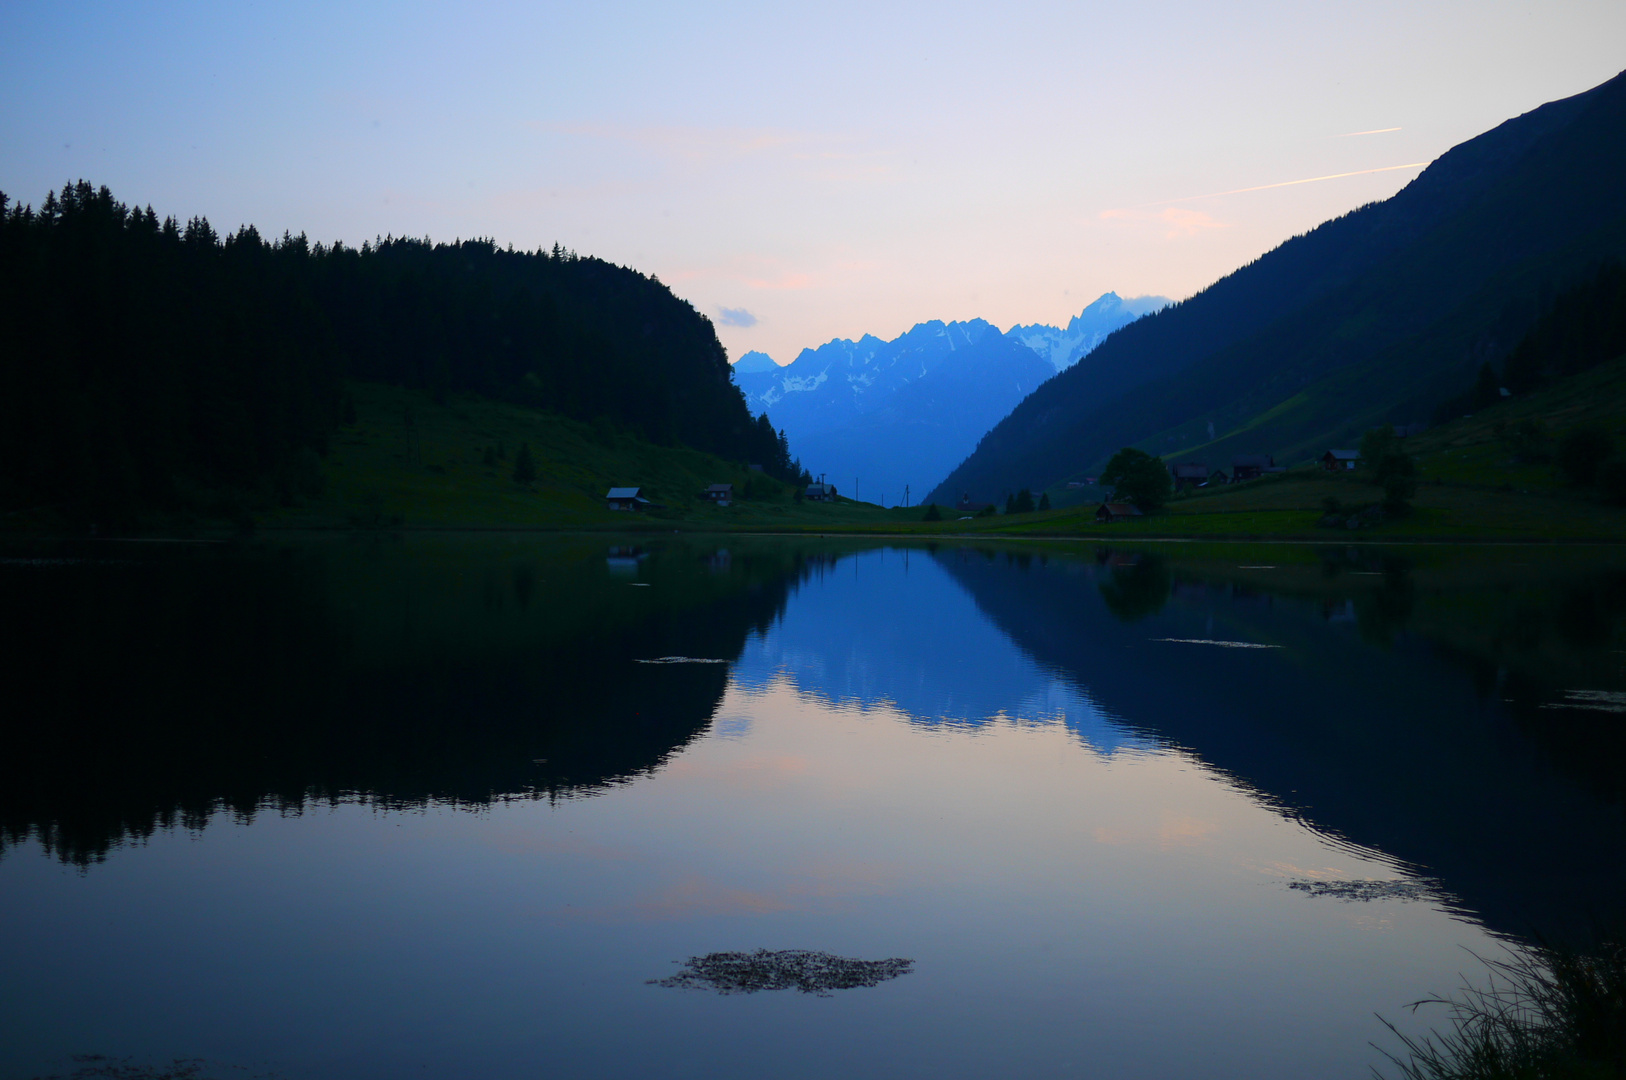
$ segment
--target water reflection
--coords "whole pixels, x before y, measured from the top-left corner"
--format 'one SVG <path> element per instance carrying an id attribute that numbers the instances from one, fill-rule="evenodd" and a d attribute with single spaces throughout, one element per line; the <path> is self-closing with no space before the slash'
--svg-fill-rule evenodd
<path id="1" fill-rule="evenodd" d="M 1146 733 L 1187 748 L 1277 805 L 1321 829 L 1435 874 L 1466 909 L 1507 934 L 1585 937 L 1619 917 L 1626 876 L 1621 780 L 1626 768 L 1619 726 L 1553 716 L 1564 679 L 1621 686 L 1620 656 L 1607 648 L 1626 639 L 1626 603 L 1606 552 L 1596 570 L 1554 559 L 1537 574 L 1506 566 L 1502 552 L 1399 553 L 1343 549 L 1260 552 L 1236 549 L 1182 553 L 1101 550 L 1090 573 L 1054 561 L 1027 574 L 1001 573 L 985 560 L 953 559 L 943 563 L 1003 631 L 1039 663 L 1067 674 L 1102 707 Z M 1186 643 L 1213 639 L 1277 647 L 1269 649 L 1200 649 Z"/>
<path id="2" fill-rule="evenodd" d="M 1626 592 L 1611 555 L 1293 546 L 923 546 L 762 539 L 418 537 L 403 541 L 280 540 L 186 552 L 116 546 L 25 551 L 0 566 L 0 599 L 32 619 L 33 633 L 0 660 L 15 698 L 40 704 L 0 759 L 0 808 L 9 845 L 44 843 L 54 855 L 0 862 L 0 1042 L 35 1061 L 78 1049 L 258 1062 L 275 1047 L 309 1076 L 534 1075 L 537 1060 L 582 1075 L 1075 1075 L 1290 1078 L 1357 1074 L 1378 1028 L 1370 1018 L 1449 984 L 1485 931 L 1563 930 L 1618 910 L 1623 849 L 1620 732 Z M 806 989 L 809 994 L 673 994 L 646 984 L 684 956 L 678 986 Z M 176 836 L 165 825 L 201 826 L 223 809 L 253 823 Z M 143 836 L 148 848 L 94 860 Z"/>
<path id="3" fill-rule="evenodd" d="M 703 731 L 744 739 L 750 715 L 716 715 L 729 686 L 760 695 L 780 685 L 848 709 L 893 711 L 921 730 L 1058 723 L 1094 753 L 1183 746 L 1273 807 L 1438 877 L 1465 908 L 1507 933 L 1573 933 L 1626 892 L 1623 850 L 1626 576 L 1604 555 L 1593 557 L 1330 546 L 1030 549 L 935 545 L 911 549 L 733 539 L 609 544 L 596 540 L 372 539 L 162 551 L 101 548 L 19 551 L 0 567 L 7 610 L 31 612 L 31 631 L 0 658 L 0 677 L 35 708 L 0 763 L 0 834 L 9 845 L 34 837 L 64 860 L 88 865 L 122 841 L 176 826 L 197 829 L 222 810 L 245 820 L 267 808 L 294 813 L 312 801 L 485 806 L 494 800 L 590 794 L 655 770 Z"/>
<path id="4" fill-rule="evenodd" d="M 737 656 L 747 635 L 772 623 L 801 571 L 795 552 L 767 548 L 736 561 L 726 577 L 683 573 L 715 553 L 687 546 L 610 550 L 593 541 L 447 541 L 279 544 L 174 552 L 149 550 L 10 562 L 0 572 L 6 610 L 30 613 L 30 629 L 0 656 L 0 680 L 32 708 L 0 762 L 0 839 L 12 845 L 34 835 L 62 858 L 82 865 L 103 858 L 115 844 L 175 826 L 198 829 L 221 809 L 245 820 L 266 807 L 292 813 L 311 800 L 360 799 L 388 806 L 421 805 L 431 800 L 478 807 L 496 798 L 577 795 L 650 771 L 705 728 L 725 690 L 724 665 L 637 666 L 628 657 Z M 625 589 L 627 572 L 660 577 L 660 588 Z"/>
<path id="5" fill-rule="evenodd" d="M 923 730 L 943 725 L 975 729 L 1004 722 L 1061 723 L 1091 749 L 1103 753 L 1151 745 L 1080 691 L 1075 682 L 1023 652 L 977 605 L 950 567 L 973 562 L 999 577 L 1014 577 L 1049 562 L 1024 552 L 1003 553 L 952 546 L 935 551 L 874 550 L 847 555 L 838 563 L 816 563 L 816 588 L 805 589 L 769 632 L 752 637 L 733 673 L 736 685 L 761 692 L 783 678 L 801 692 L 846 708 L 895 710 Z M 910 572 L 901 572 L 912 553 Z"/>

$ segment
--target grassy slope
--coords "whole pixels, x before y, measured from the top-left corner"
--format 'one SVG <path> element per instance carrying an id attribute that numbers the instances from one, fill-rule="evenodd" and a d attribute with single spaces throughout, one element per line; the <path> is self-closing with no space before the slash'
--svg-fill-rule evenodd
<path id="1" fill-rule="evenodd" d="M 264 512 L 255 518 L 264 527 L 324 527 L 370 526 L 583 529 L 734 529 L 801 527 L 816 531 L 832 522 L 888 520 L 898 516 L 865 504 L 796 504 L 791 487 L 734 463 L 681 447 L 657 447 L 608 425 L 594 425 L 470 395 L 456 395 L 439 406 L 425 393 L 357 381 L 348 387 L 356 404 L 357 422 L 340 430 L 324 465 L 325 494 L 301 505 Z M 639 486 L 664 509 L 640 515 L 607 510 L 602 497 L 610 486 Z M 722 509 L 698 498 L 708 484 L 730 482 L 742 493 L 749 481 L 757 496 Z M 537 467 L 537 481 L 523 486 L 511 479 L 520 444 L 528 443 Z M 493 466 L 484 465 L 485 449 L 501 444 L 507 453 Z M 408 415 L 417 447 L 409 450 Z"/>
<path id="2" fill-rule="evenodd" d="M 1496 424 L 1536 418 L 1555 436 L 1580 423 L 1601 425 L 1626 447 L 1626 360 L 1625 356 L 1541 392 L 1510 401 L 1412 438 L 1407 447 L 1418 458 L 1420 479 L 1413 517 L 1358 533 L 1363 538 L 1626 539 L 1626 510 L 1601 503 L 1593 494 L 1563 486 L 1549 466 L 1515 464 L 1495 431 Z M 1381 491 L 1365 481 L 1364 473 L 1334 475 L 1308 465 L 1289 472 L 1242 485 L 1176 498 L 1166 513 L 1141 521 L 1111 526 L 1113 534 L 1171 536 L 1254 535 L 1330 539 L 1339 532 L 1318 526 L 1323 499 L 1331 495 L 1348 507 L 1380 501 Z M 1059 511 L 1007 527 L 1024 532 L 1101 531 L 1083 520 L 1093 506 Z"/>
<path id="3" fill-rule="evenodd" d="M 1539 393 L 1503 404 L 1411 439 L 1421 477 L 1413 517 L 1356 532 L 1319 527 L 1323 499 L 1331 494 L 1347 507 L 1378 502 L 1382 493 L 1358 474 L 1336 476 L 1309 465 L 1252 483 L 1176 498 L 1164 514 L 1103 528 L 1093 520 L 1094 502 L 1032 515 L 963 520 L 949 511 L 939 523 L 922 522 L 920 508 L 888 509 L 844 500 L 834 506 L 793 501 L 793 488 L 688 448 L 659 448 L 616 430 L 464 395 L 437 406 L 425 395 L 372 384 L 352 384 L 359 420 L 342 431 L 326 464 L 327 493 L 316 501 L 259 515 L 260 523 L 271 527 L 385 525 L 427 528 L 655 529 L 1001 536 L 1234 537 L 1402 539 L 1626 539 L 1626 511 L 1562 486 L 1547 466 L 1514 465 L 1494 430 L 1496 423 L 1536 417 L 1555 435 L 1578 423 L 1600 423 L 1626 447 L 1626 357 Z M 666 509 L 638 515 L 607 511 L 601 496 L 612 485 L 639 485 Z M 697 496 L 710 483 L 733 482 L 740 491 L 751 478 L 758 496 L 718 509 Z M 513 457 L 524 441 L 537 460 L 539 479 L 526 487 L 512 481 Z M 508 455 L 493 468 L 482 464 L 485 448 L 501 441 Z M 411 411 L 418 452 L 409 459 L 405 426 Z"/>

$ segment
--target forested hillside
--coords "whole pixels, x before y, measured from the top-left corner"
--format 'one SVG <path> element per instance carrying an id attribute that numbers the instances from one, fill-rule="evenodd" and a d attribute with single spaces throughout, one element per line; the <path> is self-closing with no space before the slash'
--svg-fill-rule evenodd
<path id="1" fill-rule="evenodd" d="M 1236 453 L 1273 453 L 1280 462 L 1298 460 L 1332 444 L 1344 445 L 1376 423 L 1425 421 L 1440 403 L 1461 392 L 1484 362 L 1501 360 L 1561 291 L 1596 273 L 1599 263 L 1626 255 L 1626 81 L 1619 77 L 1591 91 L 1543 106 L 1445 153 L 1395 197 L 1349 213 L 1290 241 L 1191 298 L 1127 326 L 1027 399 L 985 437 L 975 453 L 931 495 L 941 501 L 966 490 L 985 500 L 1019 487 L 1043 488 L 1096 468 L 1118 448 L 1130 444 L 1160 455 L 1189 455 L 1223 464 Z"/>
<path id="2" fill-rule="evenodd" d="M 238 506 L 291 499 L 320 485 L 319 460 L 346 411 L 345 377 L 392 383 L 442 394 L 466 390 L 583 420 L 608 422 L 658 444 L 683 444 L 788 476 L 793 472 L 787 446 L 766 421 L 752 421 L 710 322 L 653 277 L 567 251 L 515 252 L 483 240 L 448 244 L 393 238 L 358 248 L 310 244 L 303 235 L 267 242 L 251 225 L 223 238 L 202 218 L 182 224 L 117 202 L 109 191 L 81 182 L 49 195 L 38 209 L 0 201 L 0 511 L 57 506 L 68 519 L 120 526 L 150 511 L 186 509 L 220 512 Z"/>

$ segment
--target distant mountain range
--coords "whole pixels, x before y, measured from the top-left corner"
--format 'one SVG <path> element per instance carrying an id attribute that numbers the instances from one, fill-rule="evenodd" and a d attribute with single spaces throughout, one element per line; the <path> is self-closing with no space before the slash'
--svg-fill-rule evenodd
<path id="1" fill-rule="evenodd" d="M 1169 302 L 1158 296 L 1126 301 L 1109 292 L 1087 307 L 1063 329 L 1042 325 L 1018 326 L 1005 333 L 983 320 L 922 323 L 890 342 L 866 334 L 858 340 L 837 339 L 815 349 L 805 349 L 791 364 L 781 367 L 763 352 L 749 352 L 733 366 L 734 377 L 754 414 L 767 414 L 773 426 L 786 431 L 792 450 L 814 474 L 824 473 L 844 494 L 891 505 L 901 502 L 909 484 L 914 502 L 970 452 L 983 433 L 1048 378 L 1073 365 L 1119 327 Z"/>
<path id="2" fill-rule="evenodd" d="M 1072 319 L 1065 330 L 1041 324 L 1013 327 L 1005 336 L 1021 342 L 1052 363 L 1058 373 L 1065 370 L 1102 343 L 1106 337 L 1122 326 L 1170 304 L 1169 298 L 1158 296 L 1144 296 L 1124 300 L 1114 292 L 1108 292 L 1086 307 L 1081 314 Z"/>
<path id="3" fill-rule="evenodd" d="M 928 496 L 942 502 L 966 492 L 986 501 L 1023 486 L 1038 490 L 1093 471 L 1121 446 L 1132 445 L 1162 456 L 1224 464 L 1237 453 L 1271 453 L 1280 464 L 1304 460 L 1332 445 L 1351 445 L 1372 425 L 1421 421 L 1470 384 L 1481 363 L 1498 364 L 1561 290 L 1593 274 L 1601 261 L 1626 257 L 1626 75 L 1582 94 L 1542 106 L 1446 152 L 1396 196 L 1365 206 L 1291 240 L 1190 298 L 1133 323 L 1033 393 L 984 437 L 973 454 Z"/>

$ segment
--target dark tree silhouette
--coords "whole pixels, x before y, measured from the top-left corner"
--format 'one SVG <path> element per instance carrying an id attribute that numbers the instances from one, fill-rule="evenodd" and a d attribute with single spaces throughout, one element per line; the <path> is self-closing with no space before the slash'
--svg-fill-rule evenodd
<path id="1" fill-rule="evenodd" d="M 1160 459 L 1132 447 L 1125 447 L 1116 453 L 1108 463 L 1100 478 L 1101 485 L 1113 489 L 1115 498 L 1133 503 L 1140 510 L 1149 512 L 1160 508 L 1168 499 L 1172 486 L 1168 471 Z"/>
<path id="2" fill-rule="evenodd" d="M 591 421 L 600 418 L 657 443 L 688 445 L 793 481 L 800 471 L 782 435 L 750 415 L 710 321 L 651 276 L 563 250 L 516 252 L 484 239 L 445 244 L 390 236 L 358 248 L 310 243 L 303 234 L 267 241 L 250 225 L 223 237 L 202 217 L 185 223 L 117 202 L 109 190 L 80 182 L 49 194 L 37 210 L 0 197 L 0 508 L 53 505 L 72 517 L 119 526 L 146 512 L 187 509 L 231 513 L 251 504 L 290 501 L 316 493 L 330 433 L 355 416 L 342 379 L 367 379 L 445 394 L 468 391 Z"/>
<path id="3" fill-rule="evenodd" d="M 516 456 L 512 477 L 515 482 L 521 484 L 528 484 L 535 480 L 537 474 L 534 462 L 528 444 L 523 441 Z"/>

